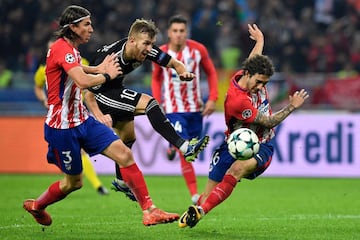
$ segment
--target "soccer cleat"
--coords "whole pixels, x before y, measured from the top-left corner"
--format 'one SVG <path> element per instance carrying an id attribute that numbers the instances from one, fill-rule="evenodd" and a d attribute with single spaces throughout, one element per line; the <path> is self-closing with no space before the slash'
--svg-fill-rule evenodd
<path id="1" fill-rule="evenodd" d="M 167 156 L 168 160 L 172 161 L 172 159 L 173 161 L 176 155 L 176 148 L 173 146 L 169 146 L 169 148 L 167 150 Z"/>
<path id="2" fill-rule="evenodd" d="M 32 215 L 39 224 L 47 226 L 51 225 L 52 221 L 51 216 L 43 209 L 36 209 L 35 205 L 36 201 L 33 199 L 28 199 L 23 202 L 23 208 Z"/>
<path id="3" fill-rule="evenodd" d="M 187 162 L 193 162 L 198 155 L 207 145 L 209 141 L 209 136 L 205 136 L 200 139 L 194 138 L 190 140 L 187 151 L 188 152 L 184 153 L 184 156 Z"/>
<path id="4" fill-rule="evenodd" d="M 109 192 L 104 186 L 100 186 L 97 190 L 97 192 L 101 195 L 108 195 L 109 193 Z"/>
<path id="5" fill-rule="evenodd" d="M 188 226 L 186 222 L 187 222 L 188 216 L 188 215 L 187 211 L 183 213 L 179 219 L 178 224 L 178 225 L 180 228 L 184 228 Z"/>
<path id="6" fill-rule="evenodd" d="M 157 225 L 155 224 L 169 223 L 173 222 L 179 219 L 179 215 L 175 213 L 169 213 L 162 210 L 158 208 L 155 208 L 150 211 L 144 213 L 143 216 L 143 224 L 146 226 Z"/>
<path id="7" fill-rule="evenodd" d="M 129 199 L 133 201 L 137 201 L 136 197 L 135 196 L 128 186 L 126 185 L 124 181 L 117 178 L 115 178 L 112 182 L 113 187 L 112 188 L 113 190 L 123 192 Z"/>
<path id="8" fill-rule="evenodd" d="M 204 214 L 202 208 L 194 205 L 192 206 L 190 206 L 187 212 L 186 224 L 191 228 L 195 226 L 200 220 Z"/>

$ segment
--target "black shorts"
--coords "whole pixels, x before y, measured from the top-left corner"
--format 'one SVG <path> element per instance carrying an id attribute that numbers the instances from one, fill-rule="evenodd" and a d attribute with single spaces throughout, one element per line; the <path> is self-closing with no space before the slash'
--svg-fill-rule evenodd
<path id="1" fill-rule="evenodd" d="M 137 92 L 126 88 L 120 89 L 114 89 L 108 90 L 104 92 L 95 94 L 95 98 L 99 107 L 103 114 L 109 114 L 112 118 L 114 124 L 118 121 L 130 121 L 134 120 L 135 110 L 140 98 L 142 93 Z"/>

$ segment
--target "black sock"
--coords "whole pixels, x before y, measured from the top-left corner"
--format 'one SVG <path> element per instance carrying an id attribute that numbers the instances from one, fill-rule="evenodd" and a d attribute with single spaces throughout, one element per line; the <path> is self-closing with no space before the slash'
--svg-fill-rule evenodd
<path id="1" fill-rule="evenodd" d="M 116 163 L 115 162 L 116 177 L 117 179 L 122 180 L 123 180 L 120 170 L 120 168 L 118 164 Z M 133 144 L 134 144 L 135 140 L 134 140 L 124 143 L 127 147 L 131 149 Z"/>
<path id="2" fill-rule="evenodd" d="M 146 114 L 153 128 L 163 137 L 170 143 L 176 147 L 179 148 L 186 140 L 183 139 L 175 130 L 160 108 L 159 104 L 158 103 L 155 99 L 151 99 L 148 104 L 145 110 L 145 114 Z"/>

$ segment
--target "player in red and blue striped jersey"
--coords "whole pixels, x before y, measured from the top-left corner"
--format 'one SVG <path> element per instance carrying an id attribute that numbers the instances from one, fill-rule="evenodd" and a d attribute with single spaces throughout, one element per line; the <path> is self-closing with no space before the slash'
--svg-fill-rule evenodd
<path id="1" fill-rule="evenodd" d="M 24 201 L 23 206 L 35 219 L 38 223 L 47 226 L 52 224 L 52 219 L 45 209 L 50 205 L 63 199 L 72 192 L 82 188 L 82 173 L 81 148 L 91 155 L 103 154 L 122 166 L 122 176 L 135 195 L 143 212 L 143 225 L 150 225 L 172 222 L 179 218 L 178 214 L 165 212 L 155 206 L 150 196 L 142 173 L 136 165 L 131 151 L 109 127 L 97 121 L 89 114 L 82 101 L 82 89 L 112 81 L 120 74 L 122 74 L 116 54 L 107 55 L 104 60 L 96 66 L 90 66 L 80 65 L 81 57 L 78 49 L 80 45 L 88 42 L 93 32 L 92 24 L 89 11 L 83 7 L 72 5 L 65 9 L 60 18 L 60 28 L 57 34 L 58 38 L 48 51 L 46 63 L 46 78 L 48 89 L 48 112 L 45 124 L 45 138 L 48 143 L 48 151 L 47 158 L 48 162 L 56 165 L 64 174 L 64 178 L 51 184 L 49 188 L 36 199 L 29 199 Z"/>
<path id="2" fill-rule="evenodd" d="M 255 179 L 265 171 L 270 164 L 273 154 L 273 148 L 271 140 L 274 136 L 274 127 L 281 123 L 287 117 L 304 103 L 309 96 L 305 90 L 296 91 L 293 95 L 289 96 L 289 104 L 276 113 L 272 113 L 266 86 L 274 72 L 274 68 L 270 59 L 262 54 L 264 42 L 263 34 L 257 26 L 248 24 L 250 36 L 256 43 L 248 58 L 244 62 L 241 70 L 236 73 L 232 76 L 230 84 L 224 104 L 225 114 L 225 120 L 227 127 L 226 136 L 228 137 L 231 132 L 239 128 L 245 127 L 250 128 L 257 134 L 261 143 L 259 151 L 254 157 L 246 160 L 238 160 L 233 158 L 228 151 L 226 139 L 223 142 L 214 152 L 210 166 L 208 180 L 204 191 L 196 205 L 190 206 L 186 212 L 179 218 L 179 227 L 194 227 L 202 217 L 229 197 L 239 181 L 244 178 L 249 179 Z"/>
<path id="3" fill-rule="evenodd" d="M 152 82 L 152 94 L 161 104 L 168 118 L 171 122 L 176 130 L 183 138 L 188 139 L 201 136 L 204 116 L 208 116 L 215 111 L 215 104 L 218 97 L 218 79 L 216 70 L 207 50 L 204 45 L 187 37 L 187 19 L 181 15 L 175 15 L 170 18 L 168 22 L 168 43 L 160 46 L 160 49 L 184 64 L 188 72 L 194 72 L 197 77 L 192 81 L 188 82 L 181 81 L 173 69 L 165 68 L 153 63 Z M 199 196 L 198 193 L 195 171 L 192 164 L 186 161 L 182 153 L 179 151 L 181 170 L 189 191 L 192 198 L 192 202 L 196 203 Z M 203 98 L 200 87 L 201 70 L 204 70 L 208 85 L 209 95 L 205 104 Z M 175 152 L 170 145 L 168 152 L 169 161 L 175 157 Z"/>

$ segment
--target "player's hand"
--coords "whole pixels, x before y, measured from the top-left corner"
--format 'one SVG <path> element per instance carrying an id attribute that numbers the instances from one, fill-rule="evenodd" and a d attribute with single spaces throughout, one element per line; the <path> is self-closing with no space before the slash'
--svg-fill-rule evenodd
<path id="1" fill-rule="evenodd" d="M 289 96 L 289 100 L 291 105 L 296 108 L 299 108 L 304 102 L 308 97 L 309 99 L 309 94 L 303 89 L 299 90 L 301 91 L 296 91 L 294 94 Z"/>
<path id="2" fill-rule="evenodd" d="M 202 112 L 202 116 L 208 116 L 212 114 L 215 110 L 216 109 L 216 105 L 215 101 L 211 100 L 208 100 L 205 105 L 204 110 Z"/>
<path id="3" fill-rule="evenodd" d="M 250 38 L 256 41 L 260 41 L 259 40 L 263 41 L 264 39 L 264 38 L 263 34 L 256 24 L 248 24 L 248 30 L 250 34 Z"/>
<path id="4" fill-rule="evenodd" d="M 111 116 L 108 114 L 102 115 L 104 114 L 97 116 L 96 115 L 96 119 L 100 122 L 111 128 L 112 128 L 112 126 L 113 122 Z"/>
<path id="5" fill-rule="evenodd" d="M 180 80 L 183 81 L 191 81 L 195 78 L 195 74 L 190 72 L 183 72 L 183 73 L 179 75 Z"/>
<path id="6" fill-rule="evenodd" d="M 117 77 L 119 75 L 123 73 L 119 63 L 119 59 L 117 54 L 113 53 L 111 54 L 106 56 L 102 63 L 98 65 L 100 74 L 101 73 L 105 73 L 109 74 L 111 79 L 113 79 Z"/>

